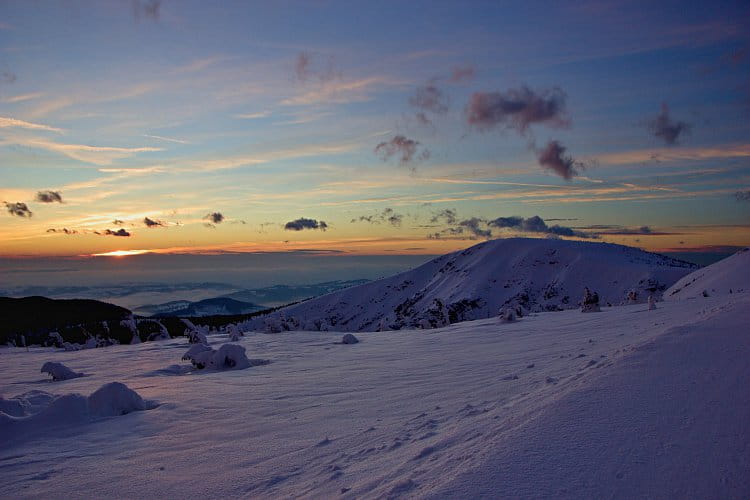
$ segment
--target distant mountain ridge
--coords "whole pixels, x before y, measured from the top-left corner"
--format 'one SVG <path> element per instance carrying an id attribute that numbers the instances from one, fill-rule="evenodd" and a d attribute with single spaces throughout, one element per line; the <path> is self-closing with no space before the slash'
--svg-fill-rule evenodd
<path id="1" fill-rule="evenodd" d="M 553 239 L 510 238 L 487 241 L 466 249 L 439 257 L 415 269 L 376 281 L 336 292 L 284 308 L 274 314 L 279 320 L 294 319 L 293 324 L 299 323 L 299 329 L 334 329 L 342 331 L 367 331 L 435 326 L 446 320 L 451 323 L 495 316 L 500 308 L 506 306 L 519 307 L 527 311 L 559 310 L 577 307 L 585 287 L 597 292 L 602 303 L 620 304 L 626 300 L 628 292 L 634 291 L 642 302 L 651 294 L 660 297 L 664 290 L 685 275 L 697 269 L 697 265 L 630 247 L 612 244 Z M 264 320 L 259 317 L 252 320 L 248 326 L 262 330 Z"/>
<path id="2" fill-rule="evenodd" d="M 177 301 L 159 306 L 150 306 L 157 310 L 152 317 L 165 317 L 169 316 L 188 317 L 197 317 L 217 315 L 236 315 L 249 313 L 259 311 L 266 307 L 255 304 L 241 301 L 226 297 L 216 297 L 195 302 L 181 301 Z M 147 308 L 141 308 L 136 311 L 139 312 L 143 311 Z"/>

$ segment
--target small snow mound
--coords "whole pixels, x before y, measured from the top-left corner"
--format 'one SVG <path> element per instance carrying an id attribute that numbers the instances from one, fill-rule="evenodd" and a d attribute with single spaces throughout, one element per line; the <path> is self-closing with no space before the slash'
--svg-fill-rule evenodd
<path id="1" fill-rule="evenodd" d="M 88 397 L 89 410 L 91 415 L 105 417 L 123 415 L 136 411 L 141 411 L 153 408 L 155 406 L 143 400 L 139 394 L 120 382 L 112 382 L 104 385 Z"/>
<path id="2" fill-rule="evenodd" d="M 499 319 L 500 323 L 508 323 L 516 321 L 516 313 L 514 309 L 510 308 L 501 309 L 499 313 Z"/>
<path id="3" fill-rule="evenodd" d="M 343 336 L 341 344 L 355 344 L 359 343 L 359 341 L 357 337 L 352 334 L 348 333 Z"/>
<path id="4" fill-rule="evenodd" d="M 83 373 L 75 372 L 61 363 L 55 362 L 45 362 L 41 369 L 41 373 L 47 373 L 51 376 L 53 381 L 60 381 L 83 377 Z"/>

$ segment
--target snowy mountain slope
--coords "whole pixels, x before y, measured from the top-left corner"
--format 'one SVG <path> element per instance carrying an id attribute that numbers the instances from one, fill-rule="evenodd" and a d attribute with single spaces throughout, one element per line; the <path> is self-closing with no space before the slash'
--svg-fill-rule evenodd
<path id="1" fill-rule="evenodd" d="M 700 297 L 707 295 L 722 295 L 750 290 L 750 247 L 741 250 L 733 255 L 683 277 L 668 289 L 663 296 L 667 300 L 682 299 Z"/>
<path id="2" fill-rule="evenodd" d="M 198 372 L 179 359 L 189 347 L 185 339 L 65 353 L 46 348 L 0 348 L 0 395 L 9 398 L 36 390 L 54 394 L 90 394 L 108 382 L 119 381 L 159 406 L 149 410 L 5 435 L 0 451 L 0 498 L 76 497 L 85 491 L 87 497 L 326 498 L 445 497 L 610 497 L 651 498 L 687 497 L 746 498 L 750 495 L 747 451 L 750 447 L 750 404 L 741 389 L 750 383 L 748 331 L 740 326 L 750 321 L 750 293 L 662 303 L 652 312 L 643 304 L 604 308 L 602 313 L 583 314 L 576 310 L 530 315 L 517 322 L 501 325 L 494 317 L 438 329 L 369 333 L 357 345 L 339 345 L 341 333 L 325 332 L 266 334 L 248 332 L 240 342 L 250 357 L 267 359 L 271 363 L 238 371 Z M 46 382 L 38 370 L 45 361 L 57 361 L 90 376 L 59 382 Z M 226 342 L 226 336 L 209 336 L 215 348 Z"/>
<path id="3" fill-rule="evenodd" d="M 666 288 L 698 266 L 634 248 L 611 244 L 547 239 L 512 238 L 484 242 L 464 250 L 439 257 L 415 269 L 391 277 L 333 293 L 285 308 L 275 316 L 298 319 L 301 329 L 327 329 L 347 331 L 365 331 L 436 326 L 463 321 L 496 316 L 500 308 L 507 305 L 520 306 L 527 311 L 559 310 L 577 307 L 586 286 L 598 293 L 602 303 L 621 304 L 629 291 L 636 290 L 642 303 L 651 293 L 659 297 Z M 247 325 L 252 328 L 264 328 L 263 319 L 259 318 Z"/>

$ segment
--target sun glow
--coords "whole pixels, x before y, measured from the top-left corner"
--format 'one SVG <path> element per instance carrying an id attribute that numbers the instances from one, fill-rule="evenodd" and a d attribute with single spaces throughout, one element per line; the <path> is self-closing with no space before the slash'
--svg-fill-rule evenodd
<path id="1" fill-rule="evenodd" d="M 91 256 L 95 256 L 102 257 L 100 256 L 115 257 L 122 257 L 126 256 L 139 255 L 152 252 L 149 250 L 118 250 L 109 252 L 92 254 Z"/>

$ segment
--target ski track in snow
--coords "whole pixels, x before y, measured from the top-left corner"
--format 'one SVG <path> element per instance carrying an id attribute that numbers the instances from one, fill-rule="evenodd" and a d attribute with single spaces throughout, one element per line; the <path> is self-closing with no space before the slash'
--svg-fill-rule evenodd
<path id="1" fill-rule="evenodd" d="M 269 360 L 269 364 L 232 372 L 168 371 L 189 347 L 185 339 L 67 352 L 44 348 L 0 348 L 0 395 L 9 398 L 32 390 L 88 395 L 107 382 L 119 381 L 160 406 L 121 416 L 15 434 L 0 431 L 0 497 L 140 498 L 192 496 L 213 497 L 427 497 L 652 496 L 747 497 L 750 448 L 749 354 L 750 294 L 659 303 L 653 312 L 644 304 L 606 308 L 600 313 L 583 314 L 576 310 L 536 314 L 505 325 L 494 318 L 456 324 L 441 329 L 362 333 L 357 345 L 337 345 L 342 333 L 324 332 L 250 333 L 240 341 L 250 358 Z M 39 371 L 44 361 L 56 361 L 90 376 L 49 383 Z M 227 341 L 226 336 L 209 336 L 214 349 Z"/>

